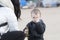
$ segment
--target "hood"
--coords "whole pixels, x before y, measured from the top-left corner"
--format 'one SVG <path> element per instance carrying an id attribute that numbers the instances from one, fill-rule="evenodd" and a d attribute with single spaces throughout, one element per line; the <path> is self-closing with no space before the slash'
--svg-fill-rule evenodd
<path id="1" fill-rule="evenodd" d="M 5 6 L 3 7 L 8 7 L 14 10 L 14 7 L 11 1 L 12 0 L 0 0 L 0 5 Z"/>

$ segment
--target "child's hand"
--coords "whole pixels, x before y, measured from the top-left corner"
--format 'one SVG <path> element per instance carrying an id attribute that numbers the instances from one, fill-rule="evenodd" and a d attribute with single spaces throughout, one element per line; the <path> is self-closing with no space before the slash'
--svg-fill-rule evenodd
<path id="1" fill-rule="evenodd" d="M 28 31 L 29 31 L 27 26 L 24 30 L 24 32 L 26 36 L 27 38 L 28 36 Z"/>
<path id="2" fill-rule="evenodd" d="M 36 23 L 40 21 L 40 18 L 35 18 L 34 17 L 33 22 L 37 22 Z"/>

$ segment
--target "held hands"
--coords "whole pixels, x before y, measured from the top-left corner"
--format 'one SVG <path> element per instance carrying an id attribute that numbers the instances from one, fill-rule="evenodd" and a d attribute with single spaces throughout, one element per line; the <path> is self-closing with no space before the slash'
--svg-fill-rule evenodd
<path id="1" fill-rule="evenodd" d="M 28 27 L 27 26 L 24 30 L 24 32 L 27 38 L 29 36 L 28 33 L 29 29 L 28 31 Z"/>

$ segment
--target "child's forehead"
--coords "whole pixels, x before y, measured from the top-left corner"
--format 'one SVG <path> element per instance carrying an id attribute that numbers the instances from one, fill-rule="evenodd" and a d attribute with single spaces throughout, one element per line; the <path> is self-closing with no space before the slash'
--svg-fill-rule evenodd
<path id="1" fill-rule="evenodd" d="M 37 11 L 33 12 L 31 13 L 33 14 L 40 14 L 40 12 L 35 12 Z"/>

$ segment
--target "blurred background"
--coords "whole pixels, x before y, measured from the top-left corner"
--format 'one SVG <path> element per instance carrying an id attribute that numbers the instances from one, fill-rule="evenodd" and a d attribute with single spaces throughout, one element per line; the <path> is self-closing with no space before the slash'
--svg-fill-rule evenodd
<path id="1" fill-rule="evenodd" d="M 20 4 L 21 8 L 25 8 L 38 7 L 47 7 L 45 8 L 50 7 L 59 7 L 60 5 L 60 0 L 20 0 L 20 2 L 21 6 Z"/>

